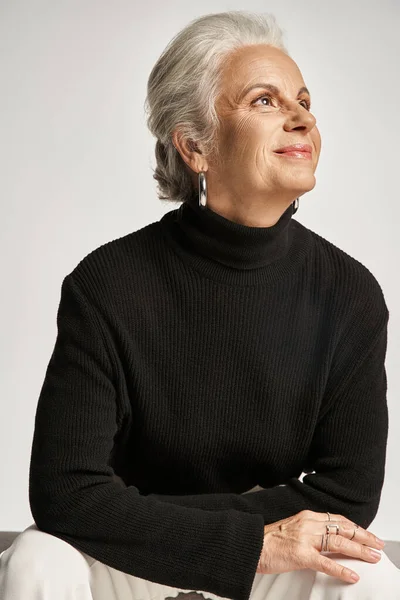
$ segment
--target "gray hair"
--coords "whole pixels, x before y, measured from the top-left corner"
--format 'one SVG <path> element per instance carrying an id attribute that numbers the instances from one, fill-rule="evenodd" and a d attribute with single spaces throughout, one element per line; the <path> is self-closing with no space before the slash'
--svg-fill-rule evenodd
<path id="1" fill-rule="evenodd" d="M 220 81 L 223 62 L 231 52 L 241 47 L 256 44 L 267 44 L 276 47 L 289 54 L 283 42 L 283 31 L 278 25 L 274 16 L 269 13 L 253 13 L 245 11 L 229 11 L 204 15 L 192 21 L 171 40 L 153 67 L 148 80 L 145 107 L 148 114 L 147 123 L 149 130 L 157 139 L 155 148 L 156 166 L 153 177 L 158 183 L 158 199 L 174 202 L 185 202 L 193 193 L 193 173 L 173 144 L 172 133 L 178 127 L 185 138 L 190 140 L 195 144 L 201 144 L 206 155 L 212 153 L 218 159 L 219 155 L 216 139 L 220 123 L 215 104 L 220 92 Z"/>

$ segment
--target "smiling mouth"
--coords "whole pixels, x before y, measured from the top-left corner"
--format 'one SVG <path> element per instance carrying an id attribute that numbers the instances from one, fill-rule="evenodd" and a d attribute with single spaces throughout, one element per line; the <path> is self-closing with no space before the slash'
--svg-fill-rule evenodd
<path id="1" fill-rule="evenodd" d="M 275 154 L 288 158 L 294 158 L 306 160 L 310 160 L 312 158 L 312 154 L 311 152 L 295 150 L 291 150 L 293 151 L 281 152 L 275 152 Z"/>

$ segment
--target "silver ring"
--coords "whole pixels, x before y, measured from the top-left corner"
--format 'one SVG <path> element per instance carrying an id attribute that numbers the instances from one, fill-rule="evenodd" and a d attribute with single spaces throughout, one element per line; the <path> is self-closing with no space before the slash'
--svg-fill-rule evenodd
<path id="1" fill-rule="evenodd" d="M 350 541 L 353 540 L 354 536 L 355 538 L 356 531 L 359 527 L 357 524 L 356 527 L 355 527 L 353 535 L 350 539 Z"/>
<path id="2" fill-rule="evenodd" d="M 325 550 L 326 552 L 328 545 L 329 531 L 328 527 L 330 526 L 326 526 L 327 528 L 327 532 L 326 534 L 322 534 L 321 548 L 320 552 L 324 551 L 324 541 L 325 543 Z M 331 516 L 329 512 L 327 511 L 326 511 L 329 521 L 331 520 Z M 337 535 L 338 531 L 338 529 L 336 533 Z"/>
<path id="3" fill-rule="evenodd" d="M 327 532 L 329 535 L 330 531 L 329 532 L 330 528 L 334 528 L 335 527 L 337 529 L 336 534 L 337 536 L 339 532 L 339 525 L 335 524 L 331 524 L 333 525 L 326 525 Z"/>
<path id="4" fill-rule="evenodd" d="M 329 543 L 329 535 L 331 535 L 330 529 L 332 528 L 336 528 L 336 532 L 335 535 L 339 535 L 339 525 L 335 524 L 328 525 L 327 523 L 326 528 L 326 533 L 322 534 L 321 553 L 324 549 L 324 551 L 329 551 L 328 547 Z"/>
<path id="5" fill-rule="evenodd" d="M 328 536 L 330 533 L 330 529 L 332 528 L 336 528 L 336 535 L 340 534 L 339 533 L 339 525 L 335 524 L 331 524 L 333 525 L 326 525 L 326 529 Z"/>

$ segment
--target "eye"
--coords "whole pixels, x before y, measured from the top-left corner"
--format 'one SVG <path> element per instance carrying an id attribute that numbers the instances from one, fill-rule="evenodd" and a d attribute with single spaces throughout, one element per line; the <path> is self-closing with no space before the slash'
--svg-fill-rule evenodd
<path id="1" fill-rule="evenodd" d="M 271 100 L 271 96 L 267 95 L 268 94 L 264 94 L 260 96 L 255 99 L 252 103 L 253 104 L 254 104 L 260 100 L 264 98 L 269 98 L 267 99 Z"/>
<path id="2" fill-rule="evenodd" d="M 260 96 L 253 101 L 252 104 L 254 104 L 260 100 L 266 98 L 267 98 L 270 100 L 272 99 L 270 95 L 266 94 L 264 94 Z M 306 99 L 304 99 L 299 102 L 304 102 L 305 104 L 304 108 L 305 108 L 309 111 L 311 108 L 311 103 Z"/>
<path id="3" fill-rule="evenodd" d="M 311 108 L 311 104 L 308 100 L 304 99 L 300 101 L 303 102 L 304 102 L 306 106 L 305 107 L 309 112 Z"/>

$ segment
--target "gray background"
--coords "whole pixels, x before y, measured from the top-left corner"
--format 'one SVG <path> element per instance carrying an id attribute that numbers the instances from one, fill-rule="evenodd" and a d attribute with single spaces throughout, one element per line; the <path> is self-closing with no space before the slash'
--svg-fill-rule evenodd
<path id="1" fill-rule="evenodd" d="M 286 46 L 299 67 L 312 96 L 312 109 L 323 139 L 315 189 L 301 197 L 296 219 L 361 261 L 379 280 L 390 312 L 388 348 L 386 361 L 390 423 L 386 473 L 380 508 L 370 530 L 386 539 L 400 539 L 400 484 L 399 361 L 400 353 L 399 222 L 400 124 L 399 47 L 400 5 L 397 1 L 361 2 L 286 1 L 254 2 L 139 2 L 116 0 L 1 1 L 0 6 L 0 152 L 1 244 L 0 253 L 2 280 L 1 306 L 0 507 L 0 530 L 22 530 L 33 522 L 28 503 L 28 469 L 37 400 L 56 337 L 56 316 L 62 280 L 90 250 L 159 219 L 165 212 L 179 206 L 158 200 L 152 173 L 154 140 L 146 128 L 143 109 L 148 73 L 169 40 L 192 19 L 206 13 L 237 9 L 274 13 L 285 34 Z"/>

